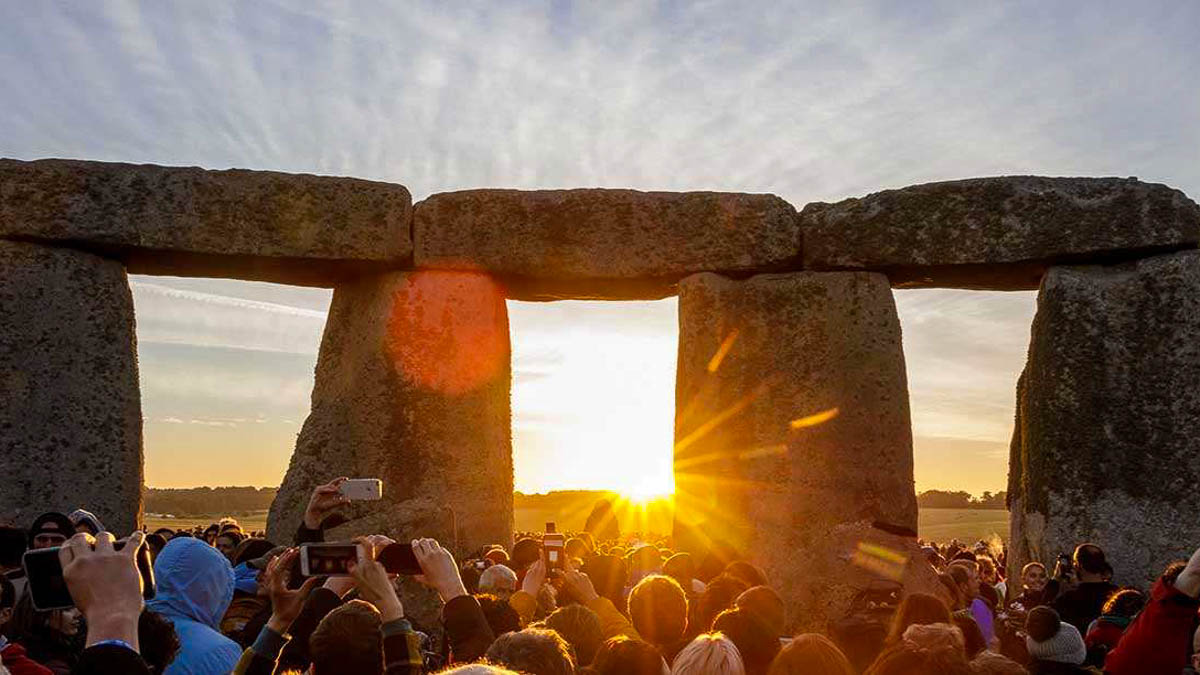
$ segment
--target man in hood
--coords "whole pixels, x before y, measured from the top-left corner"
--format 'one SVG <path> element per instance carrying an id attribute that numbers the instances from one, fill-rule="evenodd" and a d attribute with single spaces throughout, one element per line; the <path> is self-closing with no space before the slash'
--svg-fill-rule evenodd
<path id="1" fill-rule="evenodd" d="M 169 541 L 153 564 L 157 587 L 156 597 L 148 603 L 148 608 L 161 614 L 174 624 L 181 646 L 178 655 L 167 669 L 165 675 L 212 675 L 229 673 L 235 666 L 242 652 L 240 645 L 218 632 L 219 623 L 233 597 L 235 579 L 231 564 L 221 553 L 201 540 L 190 538 L 176 538 Z"/>
<path id="2" fill-rule="evenodd" d="M 85 532 L 94 536 L 105 530 L 104 526 L 94 514 L 84 509 L 77 509 L 67 516 L 73 524 L 76 532 Z"/>

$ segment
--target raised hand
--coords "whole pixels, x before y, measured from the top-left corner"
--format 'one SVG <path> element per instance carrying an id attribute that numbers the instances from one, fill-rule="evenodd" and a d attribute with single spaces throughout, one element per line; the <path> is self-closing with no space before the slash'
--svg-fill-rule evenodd
<path id="1" fill-rule="evenodd" d="M 546 580 L 548 570 L 544 558 L 540 558 L 529 566 L 523 579 L 521 590 L 536 598 Z"/>
<path id="2" fill-rule="evenodd" d="M 319 577 L 310 577 L 297 589 L 288 589 L 293 564 L 299 553 L 298 549 L 292 548 L 271 560 L 263 573 L 261 582 L 268 590 L 272 608 L 272 613 L 267 625 L 273 630 L 280 634 L 286 633 L 300 612 L 308 595 L 320 582 Z"/>
<path id="3" fill-rule="evenodd" d="M 1197 549 L 1192 555 L 1188 561 L 1184 570 L 1180 573 L 1175 582 L 1175 587 L 1181 592 L 1193 598 L 1200 596 L 1200 549 Z"/>
<path id="4" fill-rule="evenodd" d="M 599 597 L 589 577 L 581 571 L 571 568 L 564 570 L 563 578 L 564 587 L 572 597 L 574 597 L 584 604 L 588 604 Z"/>
<path id="5" fill-rule="evenodd" d="M 376 560 L 374 547 L 366 544 L 359 544 L 360 558 L 349 566 L 361 598 L 376 606 L 381 613 L 383 623 L 403 618 L 403 608 L 390 578 L 383 565 Z"/>
<path id="6" fill-rule="evenodd" d="M 85 533 L 76 534 L 59 549 L 59 557 L 67 587 L 76 606 L 85 617 L 88 625 L 87 646 L 105 640 L 122 640 L 135 650 L 139 648 L 137 631 L 138 619 L 144 606 L 141 577 L 136 564 L 136 555 L 144 540 L 144 532 L 135 532 L 120 551 L 114 549 L 114 536 L 108 532 L 100 532 L 95 538 Z"/>
<path id="7" fill-rule="evenodd" d="M 430 538 L 412 540 L 413 552 L 423 571 L 421 581 L 436 590 L 444 602 L 468 594 L 452 554 L 435 540 Z"/>
<path id="8" fill-rule="evenodd" d="M 343 504 L 348 503 L 349 499 L 340 493 L 340 485 L 348 478 L 341 476 L 328 483 L 316 487 L 311 496 L 304 515 L 304 524 L 306 528 L 315 530 L 320 528 L 321 523 L 329 512 Z"/>

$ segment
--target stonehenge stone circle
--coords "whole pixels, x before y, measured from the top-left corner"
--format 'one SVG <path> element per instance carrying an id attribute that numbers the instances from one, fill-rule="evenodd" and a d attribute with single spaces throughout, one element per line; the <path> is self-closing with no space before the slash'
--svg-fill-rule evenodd
<path id="1" fill-rule="evenodd" d="M 853 594 L 862 588 L 855 574 L 817 576 L 814 569 L 849 571 L 834 559 L 845 552 L 831 545 L 836 529 L 850 525 L 916 533 L 917 522 L 908 395 L 899 323 L 887 277 L 876 273 L 833 272 L 756 275 L 742 282 L 707 273 L 686 277 L 680 284 L 680 322 L 675 460 L 678 545 L 699 537 L 727 542 L 759 564 L 790 606 L 794 630 L 824 629 L 826 620 L 842 616 Z M 914 541 L 908 549 L 881 529 L 882 540 L 907 556 L 915 552 Z"/>
<path id="2" fill-rule="evenodd" d="M 1200 250 L 1148 258 L 1119 266 L 1052 267 L 1039 294 L 1028 359 L 1018 395 L 1018 421 L 1013 438 L 1009 494 L 1012 525 L 1009 569 L 1016 570 L 1031 559 L 1052 562 L 1059 553 L 1070 553 L 1075 545 L 1089 540 L 1103 547 L 1116 573 L 1115 583 L 1144 585 L 1156 578 L 1170 561 L 1189 558 L 1200 538 L 1200 439 L 1197 433 L 1200 406 Z"/>
<path id="3" fill-rule="evenodd" d="M 0 241 L 0 477 L 0 520 L 26 527 L 40 514 L 51 509 L 67 513 L 79 507 L 91 510 L 114 532 L 129 534 L 140 522 L 142 498 L 142 428 L 132 298 L 122 264 L 83 252 L 28 243 Z"/>
<path id="4" fill-rule="evenodd" d="M 353 505 L 329 538 L 370 532 L 437 537 L 460 553 L 512 535 L 511 364 L 505 299 L 653 299 L 680 293 L 676 466 L 679 546 L 694 546 L 701 536 L 744 545 L 793 604 L 793 628 L 822 629 L 856 590 L 882 575 L 913 589 L 941 591 L 917 556 L 908 397 L 899 328 L 889 287 L 944 287 L 997 290 L 1041 289 L 1026 370 L 1019 385 L 1010 475 L 1013 564 L 1052 557 L 1083 538 L 1105 545 L 1121 582 L 1146 580 L 1200 538 L 1200 501 L 1193 494 L 1200 470 L 1190 432 L 1200 408 L 1193 391 L 1200 374 L 1200 208 L 1177 189 L 1126 178 L 989 177 L 914 186 L 797 210 L 773 194 L 615 190 L 472 190 L 432 195 L 414 207 L 405 186 L 337 177 L 64 160 L 0 160 L 0 470 L 0 519 L 21 524 L 43 510 L 88 507 L 118 532 L 136 526 L 141 516 L 142 443 L 133 311 L 125 273 L 225 277 L 334 288 L 308 417 L 269 519 L 271 537 L 290 542 L 312 487 L 337 475 L 384 478 L 384 501 Z"/>
<path id="5" fill-rule="evenodd" d="M 86 248 L 124 260 L 130 273 L 182 276 L 227 277 L 301 285 L 331 286 L 355 275 L 405 266 L 411 257 L 411 196 L 404 186 L 355 179 L 244 170 L 211 171 L 193 167 L 169 167 L 70 160 L 20 161 L 0 158 L 0 236 Z"/>
<path id="6" fill-rule="evenodd" d="M 1035 290 L 1046 268 L 1055 263 L 1088 261 L 1105 262 L 1193 247 L 1200 241 L 1200 209 L 1181 192 L 1163 185 L 1118 178 L 1053 178 L 1030 176 L 1010 176 L 941 182 L 889 190 L 832 204 L 812 203 L 802 210 L 803 258 L 806 269 L 867 269 L 887 272 L 896 287 L 955 287 L 994 290 Z"/>
<path id="7" fill-rule="evenodd" d="M 606 189 L 529 191 L 509 190 L 473 190 L 436 194 L 417 204 L 414 225 L 415 262 L 417 266 L 483 270 L 505 281 L 510 296 L 525 299 L 594 298 L 603 299 L 657 299 L 673 293 L 673 284 L 681 277 L 701 271 L 744 273 L 786 268 L 799 258 L 799 240 L 795 208 L 775 195 L 704 192 L 648 192 Z"/>
<path id="8" fill-rule="evenodd" d="M 382 478 L 384 486 L 383 502 L 355 502 L 348 513 L 351 520 L 332 536 L 383 533 L 402 541 L 428 535 L 461 551 L 512 539 L 512 478 L 510 399 L 511 369 L 507 309 L 499 289 L 487 276 L 470 272 L 436 271 L 372 275 L 336 288 L 319 354 L 310 415 L 304 423 L 291 463 L 269 515 L 268 534 L 273 541 L 290 541 L 301 520 L 312 488 L 337 476 Z"/>

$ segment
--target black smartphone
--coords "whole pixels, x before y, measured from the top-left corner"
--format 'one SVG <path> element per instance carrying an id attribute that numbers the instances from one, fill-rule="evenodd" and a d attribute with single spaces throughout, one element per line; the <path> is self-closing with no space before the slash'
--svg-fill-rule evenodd
<path id="1" fill-rule="evenodd" d="M 359 548 L 357 544 L 351 543 L 311 543 L 301 545 L 299 558 L 300 562 L 301 575 L 305 577 L 316 576 L 350 576 L 350 564 L 356 563 L 359 558 Z"/>
<path id="2" fill-rule="evenodd" d="M 72 608 L 75 604 L 71 597 L 65 581 L 59 555 L 59 547 L 26 551 L 22 560 L 34 609 L 41 611 Z M 137 552 L 135 562 L 142 579 L 144 599 L 149 600 L 155 597 L 156 590 L 149 550 L 144 543 Z M 123 550 L 127 540 L 119 540 L 114 543 L 114 550 Z"/>
<path id="3" fill-rule="evenodd" d="M 423 574 L 423 571 L 413 552 L 411 543 L 391 543 L 377 553 L 377 559 L 384 567 L 388 573 L 409 576 Z"/>

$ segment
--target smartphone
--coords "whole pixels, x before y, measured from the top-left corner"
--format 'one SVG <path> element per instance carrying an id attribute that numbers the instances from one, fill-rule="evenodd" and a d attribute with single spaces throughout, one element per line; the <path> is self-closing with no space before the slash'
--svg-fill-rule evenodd
<path id="1" fill-rule="evenodd" d="M 409 576 L 423 574 L 423 571 L 413 552 L 411 543 L 391 543 L 378 552 L 377 559 L 389 574 L 395 574 Z"/>
<path id="2" fill-rule="evenodd" d="M 378 500 L 382 498 L 382 481 L 379 479 L 349 479 L 340 484 L 339 490 L 341 494 L 351 500 Z"/>
<path id="3" fill-rule="evenodd" d="M 556 532 L 555 522 L 547 522 L 542 544 L 544 557 L 548 569 L 562 569 L 564 566 L 565 550 L 565 536 Z"/>
<path id="4" fill-rule="evenodd" d="M 22 562 L 28 582 L 28 589 L 34 609 L 41 611 L 72 608 L 75 604 L 71 597 L 65 581 L 59 555 L 60 546 L 27 551 L 23 556 Z M 135 558 L 136 565 L 142 578 L 143 594 L 144 599 L 149 600 L 155 597 L 156 589 L 149 549 L 144 543 L 139 549 Z M 128 540 L 114 541 L 114 550 L 122 550 Z"/>
<path id="5" fill-rule="evenodd" d="M 300 556 L 301 575 L 305 577 L 316 576 L 350 576 L 349 568 L 351 563 L 357 563 L 360 557 L 360 550 L 358 544 L 348 543 L 310 543 L 301 545 Z"/>

